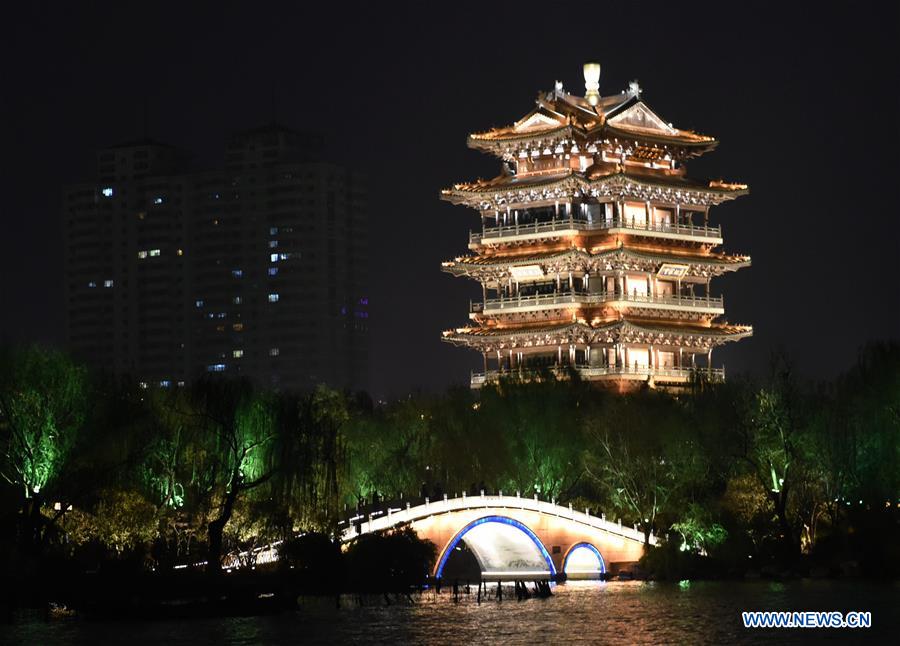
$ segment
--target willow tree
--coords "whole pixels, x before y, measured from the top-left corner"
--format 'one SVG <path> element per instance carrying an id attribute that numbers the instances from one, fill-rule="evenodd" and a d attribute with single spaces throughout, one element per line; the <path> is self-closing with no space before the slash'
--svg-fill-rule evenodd
<path id="1" fill-rule="evenodd" d="M 40 513 L 43 492 L 56 481 L 85 419 L 87 382 L 85 370 L 58 351 L 33 346 L 6 352 L 0 360 L 0 443 L 2 447 L 2 462 L 0 475 L 23 494 L 22 514 L 23 538 L 33 547 L 40 544 L 42 536 L 42 519 Z"/>
<path id="2" fill-rule="evenodd" d="M 191 399 L 192 409 L 183 412 L 189 421 L 186 427 L 190 435 L 184 456 L 192 471 L 193 489 L 206 497 L 210 512 L 210 519 L 207 524 L 208 570 L 214 573 L 221 570 L 224 529 L 233 516 L 238 499 L 270 480 L 274 472 L 271 451 L 276 431 L 275 407 L 269 397 L 256 393 L 244 382 L 208 380 L 200 383 L 195 387 Z"/>
<path id="3" fill-rule="evenodd" d="M 761 388 L 744 403 L 744 421 L 734 429 L 737 458 L 753 477 L 772 505 L 787 556 L 793 558 L 799 553 L 801 529 L 797 517 L 802 515 L 797 511 L 802 504 L 800 493 L 804 490 L 812 463 L 808 454 L 809 440 L 804 423 L 802 395 L 793 376 L 791 366 L 784 356 L 776 355 L 772 361 L 772 377 L 769 383 Z"/>
<path id="4" fill-rule="evenodd" d="M 34 498 L 58 475 L 62 465 L 74 443 L 85 417 L 87 384 L 85 370 L 60 352 L 35 346 L 7 353 L 0 368 L 0 429 L 3 452 L 2 476 L 10 483 L 19 488 L 26 499 Z"/>
<path id="5" fill-rule="evenodd" d="M 346 444 L 345 432 L 350 413 L 346 396 L 321 384 L 312 393 L 280 395 L 278 399 L 278 433 L 275 440 L 274 458 L 280 466 L 272 482 L 271 491 L 278 515 L 283 519 L 282 538 L 288 538 L 296 531 L 331 532 L 337 528 L 342 484 L 349 489 L 348 480 L 356 481 L 347 473 Z"/>
<path id="6" fill-rule="evenodd" d="M 614 509 L 623 515 L 637 520 L 643 531 L 647 543 L 652 529 L 660 525 L 667 529 L 673 521 L 679 520 L 694 483 L 705 476 L 705 456 L 695 442 L 683 407 L 674 399 L 664 394 L 648 392 L 608 400 L 603 407 L 592 412 L 587 424 L 585 437 L 584 466 L 591 479 L 599 486 Z"/>

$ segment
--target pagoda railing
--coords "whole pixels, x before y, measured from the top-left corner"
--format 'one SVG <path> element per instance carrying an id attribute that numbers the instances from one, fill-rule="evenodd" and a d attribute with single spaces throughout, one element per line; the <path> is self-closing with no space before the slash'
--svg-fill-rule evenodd
<path id="1" fill-rule="evenodd" d="M 523 366 L 505 370 L 490 370 L 486 372 L 471 372 L 471 386 L 476 388 L 488 383 L 495 382 L 503 378 L 528 378 L 538 376 L 543 373 L 549 373 L 559 377 L 567 376 L 570 371 L 574 370 L 583 378 L 611 377 L 669 379 L 676 379 L 680 381 L 690 381 L 694 375 L 701 376 L 713 382 L 723 382 L 725 378 L 725 368 L 685 367 L 674 367 L 652 368 L 648 366 L 592 366 L 579 364 L 574 366 L 569 365 L 540 367 Z"/>
<path id="2" fill-rule="evenodd" d="M 566 230 L 593 231 L 616 229 L 624 229 L 637 232 L 646 232 L 664 235 L 672 235 L 703 239 L 722 239 L 721 226 L 699 226 L 691 224 L 654 223 L 644 220 L 624 219 L 620 218 L 595 221 L 579 218 L 569 218 L 549 221 L 491 227 L 485 227 L 481 233 L 470 232 L 469 244 L 479 244 L 485 241 L 532 234 L 549 233 Z"/>
<path id="3" fill-rule="evenodd" d="M 705 309 L 724 310 L 724 297 L 684 295 L 654 295 L 635 293 L 625 293 L 572 291 L 544 294 L 526 295 L 489 299 L 482 303 L 470 303 L 470 311 L 474 313 L 487 312 L 496 312 L 533 307 L 546 307 L 555 305 L 588 304 L 623 301 L 628 303 L 681 307 L 695 309 Z"/>

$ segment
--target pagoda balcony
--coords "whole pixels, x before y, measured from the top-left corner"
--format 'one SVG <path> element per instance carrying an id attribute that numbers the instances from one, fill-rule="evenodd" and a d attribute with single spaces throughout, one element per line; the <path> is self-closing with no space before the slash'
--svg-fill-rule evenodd
<path id="1" fill-rule="evenodd" d="M 495 314 L 537 311 L 562 306 L 584 307 L 606 303 L 642 307 L 652 309 L 674 311 L 687 311 L 710 315 L 724 315 L 724 306 L 723 297 L 684 295 L 652 295 L 636 293 L 627 293 L 571 291 L 542 294 L 526 295 L 489 299 L 482 303 L 470 303 L 470 314 Z"/>
<path id="2" fill-rule="evenodd" d="M 503 379 L 518 379 L 529 380 L 549 374 L 559 378 L 567 377 L 573 369 L 581 379 L 588 381 L 612 380 L 647 381 L 652 378 L 654 382 L 669 384 L 689 384 L 696 378 L 704 378 L 708 381 L 719 383 L 725 380 L 725 368 L 687 367 L 676 367 L 654 368 L 646 366 L 611 366 L 566 365 L 534 369 L 525 367 L 508 370 L 490 370 L 486 372 L 471 372 L 470 386 L 476 389 L 490 383 L 495 383 Z"/>
<path id="3" fill-rule="evenodd" d="M 612 234 L 620 233 L 647 237 L 696 242 L 713 245 L 720 245 L 723 241 L 721 227 L 689 224 L 674 224 L 668 223 L 656 224 L 642 220 L 615 219 L 595 221 L 579 218 L 569 218 L 546 221 L 536 221 L 531 223 L 489 227 L 485 227 L 481 233 L 470 231 L 469 248 L 474 249 L 484 244 L 533 240 L 581 233 L 602 231 Z"/>

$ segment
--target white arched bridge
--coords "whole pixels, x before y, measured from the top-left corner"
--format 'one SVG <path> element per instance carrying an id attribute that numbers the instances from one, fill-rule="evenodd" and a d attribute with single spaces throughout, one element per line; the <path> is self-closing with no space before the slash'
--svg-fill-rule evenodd
<path id="1" fill-rule="evenodd" d="M 499 580 L 555 578 L 564 573 L 568 579 L 599 578 L 605 573 L 626 569 L 638 561 L 643 552 L 644 534 L 636 529 L 577 510 L 533 498 L 483 494 L 444 499 L 413 506 L 408 502 L 405 508 L 389 508 L 351 519 L 342 534 L 342 542 L 348 542 L 362 534 L 381 531 L 408 524 L 420 538 L 430 540 L 439 548 L 433 576 L 441 577 L 451 556 L 463 543 L 476 559 L 484 580 Z M 656 538 L 650 534 L 649 543 L 655 546 Z"/>

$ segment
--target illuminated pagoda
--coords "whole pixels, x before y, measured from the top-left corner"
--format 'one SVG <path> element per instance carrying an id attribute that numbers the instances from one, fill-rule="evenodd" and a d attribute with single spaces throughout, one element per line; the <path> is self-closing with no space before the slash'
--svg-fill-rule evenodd
<path id="1" fill-rule="evenodd" d="M 469 325 L 443 333 L 444 341 L 479 351 L 484 357 L 484 371 L 471 376 L 475 388 L 507 374 L 527 378 L 552 372 L 562 376 L 576 370 L 582 379 L 608 383 L 622 390 L 642 383 L 665 388 L 682 388 L 700 374 L 711 380 L 724 380 L 724 370 L 712 367 L 714 347 L 752 335 L 752 327 L 725 323 L 723 298 L 710 293 L 711 279 L 750 265 L 750 257 L 722 253 L 722 228 L 709 222 L 709 208 L 748 193 L 747 185 L 691 179 L 686 176 L 685 161 L 713 150 L 719 144 L 714 138 L 673 127 L 643 102 L 637 81 L 619 95 L 599 96 L 599 64 L 584 65 L 586 96 L 570 95 L 558 81 L 553 91 L 539 94 L 534 108 L 513 125 L 468 136 L 468 146 L 500 157 L 503 170 L 497 178 L 456 185 L 442 192 L 442 199 L 479 210 L 482 231 L 469 233 L 470 254 L 442 264 L 444 272 L 480 281 L 484 300 L 470 305 Z"/>

